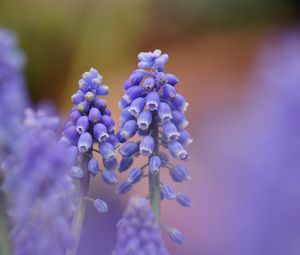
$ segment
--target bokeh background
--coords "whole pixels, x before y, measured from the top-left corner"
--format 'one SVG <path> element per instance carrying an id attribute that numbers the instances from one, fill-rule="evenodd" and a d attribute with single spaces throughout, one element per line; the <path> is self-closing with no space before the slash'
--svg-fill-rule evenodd
<path id="1" fill-rule="evenodd" d="M 120 111 L 117 104 L 122 95 L 122 85 L 137 65 L 137 52 L 159 48 L 170 55 L 167 71 L 176 74 L 180 79 L 179 91 L 186 97 L 190 104 L 187 113 L 190 122 L 189 129 L 194 140 L 190 148 L 192 160 L 187 164 L 193 177 L 189 183 L 176 186 L 176 190 L 185 192 L 193 196 L 193 209 L 180 208 L 176 203 L 163 202 L 163 221 L 165 225 L 178 227 L 186 235 L 187 244 L 183 246 L 173 245 L 165 235 L 167 247 L 172 255 L 300 255 L 300 25 L 300 3 L 295 0 L 150 0 L 42 0 L 0 0 L 0 25 L 14 30 L 18 33 L 21 46 L 27 55 L 26 75 L 28 87 L 34 101 L 53 100 L 61 112 L 66 115 L 71 106 L 70 96 L 77 87 L 77 81 L 83 72 L 94 66 L 104 77 L 104 82 L 110 86 L 110 94 L 107 100 L 113 111 L 113 115 L 116 119 Z M 133 193 L 146 194 L 146 183 L 141 183 L 127 196 L 116 196 L 113 188 L 109 188 L 97 177 L 92 183 L 91 194 L 109 201 L 111 213 L 98 215 L 90 205 L 83 230 L 83 237 L 79 249 L 79 255 L 110 254 L 115 242 L 116 234 L 115 225 L 121 216 L 129 196 Z M 166 174 L 163 179 L 170 180 Z"/>

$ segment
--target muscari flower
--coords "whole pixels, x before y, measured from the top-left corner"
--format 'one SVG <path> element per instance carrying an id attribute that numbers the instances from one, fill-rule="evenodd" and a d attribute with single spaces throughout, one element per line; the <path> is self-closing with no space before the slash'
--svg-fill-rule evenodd
<path id="1" fill-rule="evenodd" d="M 102 84 L 102 77 L 95 69 L 91 68 L 89 72 L 84 73 L 78 83 L 79 87 L 78 91 L 70 98 L 75 106 L 72 109 L 70 115 L 70 121 L 66 124 L 61 141 L 66 143 L 71 147 L 76 146 L 79 153 L 74 162 L 77 167 L 72 170 L 79 170 L 75 172 L 75 178 L 83 177 L 88 173 L 95 177 L 99 171 L 102 173 L 102 178 L 106 183 L 113 184 L 117 182 L 115 174 L 111 171 L 115 168 L 116 160 L 115 149 L 118 143 L 118 140 L 115 134 L 115 123 L 111 116 L 111 112 L 107 107 L 107 102 L 98 96 L 103 96 L 108 94 L 108 87 Z M 103 170 L 100 171 L 100 165 L 93 157 L 93 153 L 98 152 L 104 159 Z M 74 171 L 71 171 L 71 175 L 74 176 Z M 94 148 L 96 144 L 98 148 Z"/>
<path id="2" fill-rule="evenodd" d="M 5 29 L 0 28 L 0 163 L 9 154 L 15 150 L 20 132 L 21 123 L 23 118 L 23 112 L 28 102 L 28 99 L 24 83 L 24 79 L 22 73 L 25 61 L 25 58 L 22 52 L 18 49 L 17 39 L 14 33 Z"/>
<path id="3" fill-rule="evenodd" d="M 161 236 L 160 228 L 157 223 L 154 215 L 150 208 L 148 207 L 146 199 L 139 198 L 135 197 L 136 198 L 131 198 L 130 202 L 122 218 L 117 225 L 118 229 L 117 242 L 114 250 L 112 255 L 121 255 L 144 254 L 167 255 L 169 254 L 165 247 L 163 242 Z"/>
<path id="4" fill-rule="evenodd" d="M 7 196 L 10 222 L 12 229 L 10 237 L 13 254 L 18 255 L 29 254 L 36 255 L 40 254 L 59 255 L 65 254 L 66 250 L 74 245 L 74 239 L 71 233 L 70 220 L 74 207 L 73 200 L 74 189 L 72 180 L 68 173 L 71 162 L 70 158 L 66 157 L 68 150 L 64 145 L 58 142 L 57 129 L 58 119 L 54 116 L 47 117 L 44 111 L 35 112 L 31 110 L 27 110 L 19 138 L 18 146 L 15 152 L 12 156 L 14 160 L 7 172 L 3 188 Z M 48 127 L 50 122 L 53 127 Z"/>
<path id="5" fill-rule="evenodd" d="M 163 54 L 159 49 L 152 52 L 143 52 L 138 55 L 139 62 L 138 67 L 124 84 L 123 89 L 125 93 L 119 104 L 122 110 L 120 118 L 120 130 L 118 134 L 119 140 L 122 144 L 119 150 L 122 157 L 121 163 L 118 170 L 122 172 L 130 168 L 135 158 L 141 155 L 147 157 L 148 161 L 146 165 L 142 167 L 132 169 L 136 172 L 138 168 L 144 173 L 140 176 L 157 175 L 165 168 L 169 171 L 171 178 L 176 182 L 181 182 L 189 180 L 190 176 L 187 170 L 180 165 L 173 165 L 164 151 L 168 151 L 173 158 L 180 160 L 189 160 L 189 155 L 186 148 L 192 141 L 186 128 L 188 124 L 185 114 L 188 104 L 183 96 L 179 94 L 176 88 L 179 81 L 176 76 L 165 72 L 165 65 L 168 60 L 168 54 Z M 179 204 L 188 208 L 191 204 L 190 198 L 182 193 L 177 196 L 171 185 L 163 184 L 160 186 L 162 197 L 172 200 L 176 200 Z M 142 178 L 138 178 L 133 183 L 131 175 L 120 185 L 118 192 L 122 194 L 127 192 Z M 135 139 L 136 134 L 141 138 Z M 150 192 L 150 202 L 151 200 L 151 190 Z M 145 171 L 148 167 L 148 173 Z"/>

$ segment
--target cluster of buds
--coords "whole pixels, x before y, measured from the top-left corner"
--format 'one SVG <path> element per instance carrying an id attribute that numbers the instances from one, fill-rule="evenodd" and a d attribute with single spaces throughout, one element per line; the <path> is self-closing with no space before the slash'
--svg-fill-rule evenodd
<path id="1" fill-rule="evenodd" d="M 82 178 L 84 175 L 84 168 L 87 168 L 90 175 L 94 176 L 100 171 L 102 172 L 102 179 L 109 184 L 114 184 L 118 181 L 113 171 L 118 165 L 115 153 L 115 149 L 118 143 L 118 140 L 115 134 L 115 123 L 111 116 L 111 112 L 107 105 L 106 101 L 100 97 L 108 94 L 108 87 L 102 84 L 102 78 L 96 70 L 92 68 L 89 72 L 85 72 L 79 82 L 79 90 L 71 97 L 72 101 L 75 105 L 72 109 L 70 115 L 70 120 L 66 125 L 63 134 L 62 141 L 66 141 L 70 147 L 70 151 L 73 155 L 75 163 L 70 172 L 74 178 Z M 100 170 L 99 163 L 92 156 L 94 152 L 101 154 L 103 160 L 104 170 Z M 86 166 L 80 165 L 83 156 L 88 155 L 89 158 Z M 97 144 L 98 148 L 94 149 L 94 144 Z"/>
<path id="2" fill-rule="evenodd" d="M 119 193 L 126 193 L 139 181 L 145 176 L 153 175 L 159 177 L 160 171 L 164 168 L 168 169 L 171 178 L 176 182 L 183 182 L 191 179 L 188 170 L 180 164 L 174 165 L 170 162 L 167 152 L 174 158 L 178 160 L 189 160 L 189 155 L 186 148 L 192 141 L 189 134 L 186 130 L 188 123 L 185 114 L 188 104 L 183 96 L 178 93 L 177 88 L 179 81 L 176 76 L 165 72 L 165 65 L 168 59 L 168 54 L 162 54 L 160 50 L 156 50 L 153 52 L 143 52 L 138 55 L 139 62 L 138 67 L 124 84 L 123 87 L 125 94 L 120 101 L 119 105 L 122 110 L 120 118 L 120 132 L 118 132 L 118 138 L 122 145 L 119 150 L 122 157 L 119 168 L 119 171 L 123 172 L 130 168 L 133 163 L 135 157 L 141 155 L 148 158 L 147 163 L 139 168 L 136 167 L 129 171 L 127 180 L 122 183 L 119 187 Z M 160 182 L 160 193 L 161 199 L 175 200 L 181 205 L 185 207 L 191 207 L 192 203 L 190 198 L 183 192 L 176 193 L 171 186 Z M 137 140 L 131 139 L 137 134 L 141 137 Z"/>

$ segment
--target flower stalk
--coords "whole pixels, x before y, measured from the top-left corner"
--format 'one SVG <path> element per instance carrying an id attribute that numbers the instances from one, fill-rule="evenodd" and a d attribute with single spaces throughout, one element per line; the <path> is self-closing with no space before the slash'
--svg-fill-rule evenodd
<path id="1" fill-rule="evenodd" d="M 153 172 L 149 172 L 149 191 L 150 197 L 149 195 L 150 201 L 150 205 L 157 221 L 160 226 L 160 177 L 160 173 L 159 171 L 154 173 Z M 153 121 L 152 123 L 153 127 L 152 128 L 152 136 L 155 143 L 154 148 L 153 155 L 157 156 L 159 153 L 159 128 L 158 124 L 157 113 L 153 111 L 152 116 Z M 150 158 L 149 156 L 149 160 L 150 162 Z"/>
<path id="2" fill-rule="evenodd" d="M 8 229 L 7 222 L 6 205 L 5 196 L 0 190 L 0 254 L 7 255 L 11 255 L 10 248 L 8 237 Z"/>
<path id="3" fill-rule="evenodd" d="M 87 171 L 87 167 L 90 157 L 91 154 L 83 154 L 82 157 L 82 167 L 85 171 L 84 172 L 84 176 L 80 180 L 78 191 L 78 197 L 76 206 L 73 217 L 72 226 L 72 232 L 75 239 L 75 245 L 69 250 L 67 254 L 70 255 L 76 255 L 79 245 L 82 229 L 83 224 L 85 216 L 86 207 L 86 203 L 85 199 L 87 195 L 89 190 L 90 178 L 90 174 L 88 170 Z"/>

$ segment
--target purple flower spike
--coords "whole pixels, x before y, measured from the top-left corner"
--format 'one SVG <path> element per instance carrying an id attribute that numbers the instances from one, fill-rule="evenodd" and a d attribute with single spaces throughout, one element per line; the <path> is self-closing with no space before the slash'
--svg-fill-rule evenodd
<path id="1" fill-rule="evenodd" d="M 168 185 L 161 185 L 161 179 L 164 175 L 163 173 L 164 169 L 169 170 L 172 180 L 176 182 L 181 182 L 191 179 L 186 169 L 178 166 L 174 167 L 165 150 L 176 159 L 185 160 L 190 159 L 186 148 L 192 141 L 188 133 L 185 129 L 188 124 L 184 112 L 187 108 L 188 104 L 184 97 L 178 94 L 176 86 L 179 82 L 178 78 L 174 74 L 165 73 L 165 66 L 168 59 L 168 55 L 162 53 L 159 49 L 152 52 L 141 52 L 138 56 L 139 61 L 137 70 L 133 71 L 129 78 L 124 82 L 123 89 L 125 94 L 119 102 L 122 112 L 120 118 L 120 127 L 121 131 L 117 134 L 120 143 L 125 143 L 118 151 L 123 156 L 119 169 L 120 172 L 125 171 L 133 164 L 134 159 L 142 155 L 147 156 L 147 162 L 142 167 L 143 172 L 147 168 L 150 207 L 153 209 L 158 222 L 160 222 L 160 207 L 158 204 L 163 198 L 171 200 L 175 199 L 176 195 L 173 189 Z M 125 193 L 132 188 L 131 182 L 136 176 L 140 177 L 141 171 L 135 168 L 129 172 L 134 176 L 119 186 L 119 193 Z M 128 241 L 128 246 L 133 250 L 132 254 L 139 254 L 134 250 L 140 245 L 137 239 Z M 178 202 L 187 207 L 189 201 L 179 193 L 178 198 Z M 160 254 L 154 251 L 149 249 L 149 254 Z M 143 253 L 148 253 L 144 248 Z"/>
<path id="2" fill-rule="evenodd" d="M 76 145 L 79 153 L 73 153 L 70 157 L 74 165 L 71 169 L 75 170 L 78 164 L 81 170 L 80 173 L 71 175 L 76 178 L 81 177 L 80 184 L 86 186 L 90 175 L 94 176 L 98 173 L 100 169 L 105 169 L 111 171 L 103 174 L 105 181 L 110 184 L 117 182 L 113 170 L 118 169 L 118 164 L 115 153 L 115 149 L 119 143 L 119 141 L 115 133 L 115 123 L 111 116 L 111 111 L 107 106 L 106 101 L 99 96 L 107 95 L 108 91 L 108 87 L 102 84 L 102 76 L 93 67 L 89 71 L 84 73 L 78 83 L 79 89 L 72 97 L 73 107 L 70 114 L 70 119 L 64 130 L 63 135 L 61 139 L 61 143 L 66 145 L 72 146 Z M 88 187 L 84 189 L 80 189 L 78 199 L 87 195 Z M 101 167 L 99 162 L 94 157 L 95 153 L 101 153 L 103 165 Z M 94 143 L 99 149 L 94 148 Z"/>

